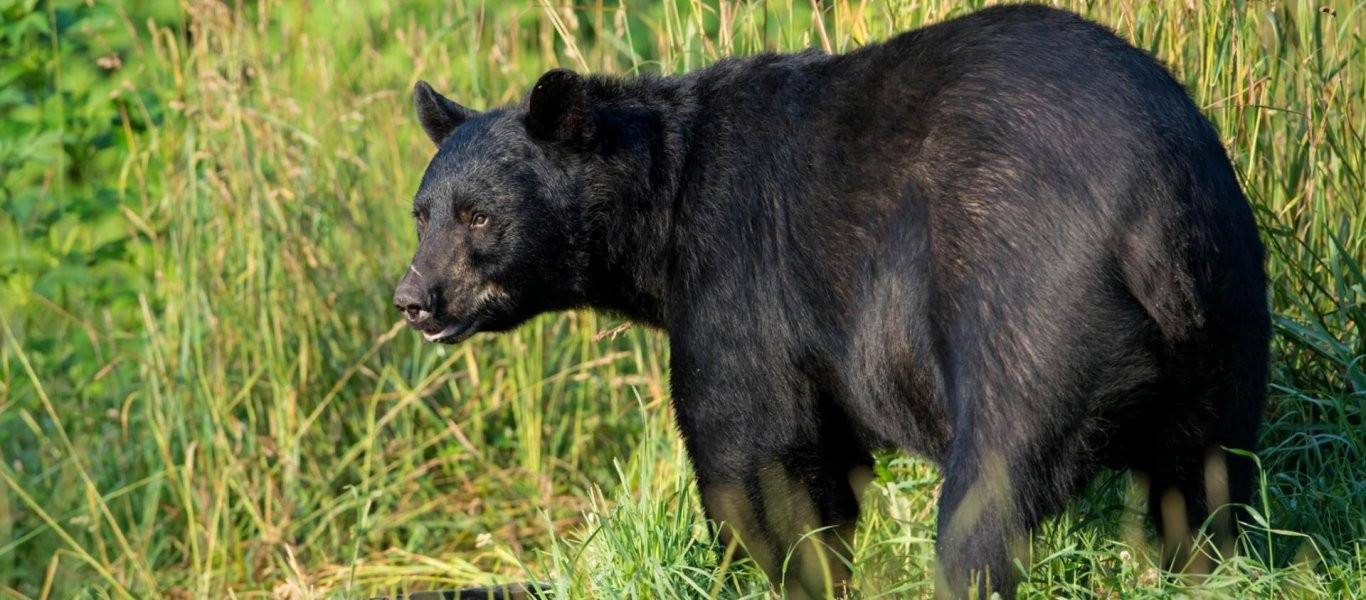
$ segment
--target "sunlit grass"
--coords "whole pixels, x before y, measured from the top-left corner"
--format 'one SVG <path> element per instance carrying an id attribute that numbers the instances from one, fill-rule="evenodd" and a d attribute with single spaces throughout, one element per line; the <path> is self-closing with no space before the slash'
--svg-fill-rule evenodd
<path id="1" fill-rule="evenodd" d="M 587 313 L 546 316 L 514 335 L 479 337 L 459 347 L 428 346 L 402 327 L 386 301 L 415 244 L 406 208 L 432 149 L 412 116 L 407 90 L 420 78 L 476 109 L 515 101 L 541 73 L 555 65 L 618 74 L 688 71 L 733 54 L 815 47 L 838 52 L 969 11 L 980 3 L 890 1 L 605 3 L 377 2 L 296 4 L 195 1 L 159 8 L 55 0 L 30 9 L 52 25 L 79 14 L 90 29 L 27 33 L 35 65 L 68 100 L 32 99 L 61 123 L 70 143 L 35 137 L 25 169 L 8 174 L 0 237 L 0 597 L 341 597 L 537 578 L 571 597 L 763 597 L 769 586 L 744 560 L 726 560 L 711 548 L 668 405 L 667 339 L 641 327 L 598 340 L 619 321 Z M 1366 576 L 1366 436 L 1363 349 L 1366 131 L 1366 5 L 1359 2 L 1216 2 L 1057 2 L 1097 19 L 1168 63 L 1219 128 L 1266 236 L 1278 328 L 1272 398 L 1264 441 L 1265 481 L 1244 555 L 1226 562 L 1206 581 L 1182 581 L 1155 570 L 1128 501 L 1128 478 L 1106 473 L 1067 513 L 1045 525 L 1023 593 L 1033 597 L 1166 597 L 1192 586 L 1213 596 L 1360 596 Z M 882 456 L 855 547 L 856 577 L 863 598 L 929 594 L 938 474 L 921 460 Z M 51 223 L 18 209 L 29 191 L 39 207 L 62 207 Z M 80 150 L 103 134 L 117 141 L 98 153 Z M 120 67 L 90 65 L 117 50 Z"/>

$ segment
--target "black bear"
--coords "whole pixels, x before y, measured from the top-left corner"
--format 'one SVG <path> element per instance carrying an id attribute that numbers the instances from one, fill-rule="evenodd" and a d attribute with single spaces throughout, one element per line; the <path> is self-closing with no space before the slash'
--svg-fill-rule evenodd
<path id="1" fill-rule="evenodd" d="M 586 307 L 615 313 L 668 332 L 673 403 L 707 513 L 725 544 L 734 540 L 793 597 L 837 595 L 848 579 L 841 553 L 855 524 L 874 449 L 902 447 L 941 465 L 935 588 L 942 597 L 994 591 L 1012 597 L 1018 576 L 1012 561 L 1028 550 L 1030 530 L 1059 509 L 1102 467 L 1134 469 L 1149 485 L 1149 511 L 1169 547 L 1181 547 L 1217 507 L 1249 500 L 1254 465 L 1222 448 L 1254 449 L 1264 402 L 1268 365 L 1269 323 L 1262 247 L 1251 211 L 1215 130 L 1160 63 L 1099 25 L 1046 6 L 1017 5 L 987 9 L 836 56 L 813 51 L 734 58 L 681 76 L 620 78 L 553 70 L 543 75 L 522 104 L 476 113 L 418 83 L 414 93 L 419 120 L 437 148 L 413 203 L 420 244 L 393 302 L 429 340 L 454 344 L 477 332 L 507 330 L 542 312 Z M 1234 527 L 1221 509 L 1210 530 L 1226 543 Z"/>

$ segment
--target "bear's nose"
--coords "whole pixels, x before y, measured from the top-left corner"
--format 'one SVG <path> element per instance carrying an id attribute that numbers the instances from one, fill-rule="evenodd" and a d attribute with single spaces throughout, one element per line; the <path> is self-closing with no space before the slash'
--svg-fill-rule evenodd
<path id="1" fill-rule="evenodd" d="M 422 294 L 409 286 L 401 286 L 396 291 L 393 301 L 396 308 L 404 313 L 406 320 L 411 324 L 416 325 L 426 320 L 431 316 L 430 305 L 428 301 L 429 295 Z"/>

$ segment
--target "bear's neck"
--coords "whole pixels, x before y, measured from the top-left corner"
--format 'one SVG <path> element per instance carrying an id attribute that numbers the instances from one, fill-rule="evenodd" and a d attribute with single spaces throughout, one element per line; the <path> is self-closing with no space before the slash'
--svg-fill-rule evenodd
<path id="1" fill-rule="evenodd" d="M 670 312 L 669 302 L 674 239 L 673 217 L 682 194 L 683 174 L 693 142 L 692 129 L 697 103 L 693 96 L 693 78 L 685 75 L 676 77 L 645 77 L 626 79 L 594 77 L 589 89 L 597 107 L 596 120 L 602 133 L 600 153 L 605 159 L 595 166 L 592 180 L 603 185 L 586 220 L 590 244 L 585 299 L 592 308 L 621 314 L 633 321 L 659 328 L 667 328 Z"/>

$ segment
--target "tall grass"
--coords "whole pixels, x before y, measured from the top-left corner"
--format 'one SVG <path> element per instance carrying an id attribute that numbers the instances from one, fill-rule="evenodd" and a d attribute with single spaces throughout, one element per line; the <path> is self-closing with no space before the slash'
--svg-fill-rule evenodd
<path id="1" fill-rule="evenodd" d="M 536 578 L 572 597 L 763 597 L 768 584 L 751 564 L 713 552 L 669 413 L 666 339 L 641 327 L 601 338 L 620 322 L 587 312 L 546 316 L 513 335 L 480 337 L 455 348 L 426 345 L 401 327 L 386 302 L 414 244 L 406 208 L 431 149 L 410 111 L 408 91 L 419 77 L 476 109 L 515 101 L 544 70 L 556 66 L 622 74 L 688 71 L 729 55 L 812 47 L 838 52 L 971 10 L 983 2 L 845 0 L 745 2 L 406 2 L 302 3 L 193 1 L 148 3 L 2 0 L 0 183 L 0 538 L 0 597 L 340 597 Z M 1277 331 L 1273 394 L 1261 456 L 1265 478 L 1245 552 L 1202 582 L 1169 577 L 1152 567 L 1124 476 L 1107 473 L 1064 515 L 1045 525 L 1023 593 L 1032 596 L 1164 597 L 1178 591 L 1255 597 L 1365 594 L 1366 568 L 1366 366 L 1360 326 L 1366 313 L 1364 170 L 1366 166 L 1366 4 L 1357 1 L 1212 2 L 1057 2 L 1100 21 L 1170 64 L 1221 132 L 1268 241 Z M 923 461 L 892 454 L 881 457 L 855 551 L 857 580 L 864 598 L 929 594 L 937 473 Z"/>

